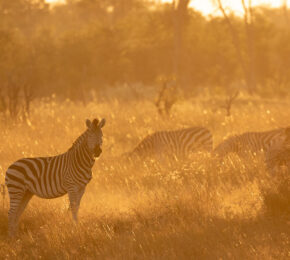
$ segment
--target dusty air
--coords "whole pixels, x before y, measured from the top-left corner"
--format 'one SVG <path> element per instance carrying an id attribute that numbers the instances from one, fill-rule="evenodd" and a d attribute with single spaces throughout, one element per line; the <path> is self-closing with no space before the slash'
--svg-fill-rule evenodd
<path id="1" fill-rule="evenodd" d="M 0 236 L 0 259 L 282 259 L 289 259 L 290 253 L 290 23 L 289 1 L 251 0 L 59 0 L 0 0 Z"/>

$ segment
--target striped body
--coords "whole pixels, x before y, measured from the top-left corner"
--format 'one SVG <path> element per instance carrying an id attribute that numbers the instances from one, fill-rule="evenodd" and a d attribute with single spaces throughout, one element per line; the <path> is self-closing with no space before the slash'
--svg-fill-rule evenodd
<path id="1" fill-rule="evenodd" d="M 280 141 L 281 142 L 275 142 L 266 152 L 265 157 L 265 161 L 267 170 L 271 173 L 276 173 L 282 170 L 282 168 L 287 169 L 289 175 L 290 171 L 290 128 L 286 128 L 285 131 L 285 139 Z"/>
<path id="2" fill-rule="evenodd" d="M 95 160 L 91 158 L 86 148 L 80 146 L 79 148 L 74 147 L 67 152 L 53 157 L 26 158 L 16 161 L 7 169 L 6 176 L 6 182 L 9 192 L 28 191 L 42 198 L 56 198 L 65 195 L 68 191 L 75 186 L 82 186 L 88 184 L 92 176 L 92 169 Z M 72 183 L 73 187 L 70 187 Z"/>
<path id="3" fill-rule="evenodd" d="M 218 155 L 222 157 L 230 153 L 235 153 L 240 155 L 246 152 L 255 153 L 262 151 L 266 151 L 276 142 L 284 138 L 284 128 L 279 128 L 281 129 L 276 129 L 271 131 L 259 132 L 247 132 L 240 135 L 232 136 L 227 139 L 218 145 L 214 150 L 214 154 Z"/>
<path id="4" fill-rule="evenodd" d="M 9 235 L 13 236 L 16 230 L 19 218 L 33 195 L 47 199 L 56 198 L 68 194 L 71 208 L 74 220 L 77 221 L 77 215 L 80 202 L 85 190 L 86 186 L 92 178 L 92 169 L 96 157 L 100 156 L 101 152 L 102 138 L 102 133 L 101 129 L 104 125 L 106 121 L 102 120 L 99 125 L 96 118 L 92 123 L 87 119 L 88 129 L 76 140 L 71 148 L 65 153 L 51 157 L 25 158 L 18 160 L 8 167 L 6 174 L 5 181 L 7 186 L 10 198 L 10 207 L 8 215 L 9 220 L 8 227 Z"/>
<path id="5" fill-rule="evenodd" d="M 178 158 L 187 157 L 190 153 L 200 151 L 212 151 L 212 147 L 213 143 L 212 139 L 212 135 L 208 129 L 201 127 L 194 127 L 190 128 L 172 131 L 159 131 L 145 137 L 130 154 L 130 156 L 137 156 L 141 158 L 157 155 L 157 156 L 164 155 L 175 156 Z"/>

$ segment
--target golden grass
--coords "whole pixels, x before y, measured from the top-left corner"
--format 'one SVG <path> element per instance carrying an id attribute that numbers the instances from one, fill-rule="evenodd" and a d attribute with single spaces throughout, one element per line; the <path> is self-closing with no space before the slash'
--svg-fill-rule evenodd
<path id="1" fill-rule="evenodd" d="M 104 130 L 104 144 L 102 157 L 96 162 L 93 171 L 93 179 L 88 186 L 82 201 L 79 216 L 80 222 L 77 226 L 73 224 L 68 207 L 67 196 L 49 201 L 34 197 L 20 220 L 19 235 L 15 240 L 8 240 L 7 235 L 7 220 L 8 202 L 7 193 L 3 206 L 0 198 L 0 259 L 6 259 L 167 259 L 286 259 L 290 257 L 290 204 L 289 175 L 271 176 L 265 171 L 263 158 L 259 156 L 242 160 L 232 154 L 222 162 L 213 159 L 207 154 L 202 154 L 181 163 L 161 164 L 151 159 L 134 165 L 126 163 L 120 155 L 130 150 L 145 136 L 152 131 L 201 125 L 210 129 L 213 133 L 215 145 L 231 134 L 252 130 L 261 131 L 289 125 L 290 103 L 282 100 L 265 100 L 243 96 L 235 104 L 230 118 L 225 118 L 225 112 L 219 109 L 219 97 L 209 97 L 179 101 L 174 107 L 171 119 L 160 119 L 153 104 L 146 98 L 139 98 L 129 102 L 123 98 L 92 102 L 85 106 L 67 101 L 60 101 L 54 98 L 34 102 L 30 122 L 26 123 L 1 122 L 0 183 L 4 182 L 5 171 L 12 162 L 22 157 L 54 155 L 66 151 L 77 137 L 85 130 L 85 118 L 104 117 L 108 120 Z"/>

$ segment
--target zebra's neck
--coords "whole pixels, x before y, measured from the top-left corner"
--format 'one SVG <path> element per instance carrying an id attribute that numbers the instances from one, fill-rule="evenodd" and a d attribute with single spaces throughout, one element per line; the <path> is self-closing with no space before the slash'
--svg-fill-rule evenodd
<path id="1" fill-rule="evenodd" d="M 85 142 L 83 141 L 85 141 L 88 134 L 88 130 L 86 130 L 83 134 L 78 137 L 73 143 L 73 144 L 70 149 L 74 149 L 77 148 Z"/>
<path id="2" fill-rule="evenodd" d="M 80 136 L 79 136 L 68 151 L 74 159 L 79 160 L 90 168 L 92 168 L 95 161 L 93 155 L 89 149 L 88 144 L 87 146 L 86 138 L 88 134 L 88 130 L 87 130 Z"/>

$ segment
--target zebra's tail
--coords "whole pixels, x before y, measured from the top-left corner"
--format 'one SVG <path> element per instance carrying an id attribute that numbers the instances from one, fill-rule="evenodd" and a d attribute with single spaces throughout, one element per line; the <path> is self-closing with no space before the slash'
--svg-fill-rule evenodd
<path id="1" fill-rule="evenodd" d="M 0 184 L 1 188 L 1 194 L 3 195 L 4 194 L 6 189 L 5 188 L 6 185 L 3 183 L 4 184 Z"/>
<path id="2" fill-rule="evenodd" d="M 7 185 L 3 184 L 2 184 L 0 185 L 1 189 L 2 203 L 2 208 L 4 209 L 5 200 L 6 194 L 6 190 L 5 186 Z"/>

